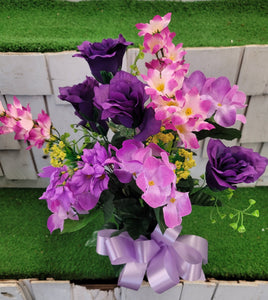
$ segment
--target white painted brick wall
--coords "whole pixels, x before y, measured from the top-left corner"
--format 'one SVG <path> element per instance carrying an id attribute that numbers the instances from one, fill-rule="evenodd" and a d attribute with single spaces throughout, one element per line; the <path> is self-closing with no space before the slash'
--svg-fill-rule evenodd
<path id="1" fill-rule="evenodd" d="M 58 88 L 65 86 L 77 84 L 83 81 L 87 75 L 91 75 L 89 67 L 84 59 L 71 56 L 77 51 L 67 51 L 59 53 L 28 53 L 24 54 L 12 53 L 0 53 L 0 100 L 4 105 L 13 101 L 13 95 L 17 96 L 24 105 L 30 103 L 34 118 L 43 109 L 47 109 L 56 128 L 62 133 L 67 131 L 72 134 L 71 138 L 78 137 L 71 132 L 70 124 L 77 124 L 80 120 L 74 115 L 74 111 L 71 105 L 58 99 Z M 261 151 L 262 155 L 268 156 L 268 123 L 267 119 L 268 107 L 268 45 L 254 46 L 210 48 L 187 48 L 186 62 L 190 62 L 190 73 L 199 68 L 208 77 L 227 76 L 232 84 L 238 83 L 240 89 L 246 92 L 250 100 L 246 111 L 247 123 L 242 126 L 242 137 L 240 141 L 233 141 L 224 143 L 229 146 L 242 143 L 243 146 L 249 146 L 256 151 Z M 49 164 L 48 159 L 44 159 L 43 152 L 37 149 L 32 149 L 32 152 L 26 151 L 22 142 L 15 141 L 11 135 L 0 136 L 0 163 L 2 167 L 0 171 L 0 187 L 7 186 L 46 186 L 47 181 L 36 177 L 36 173 Z M 207 141 L 205 141 L 197 152 L 197 166 L 192 170 L 194 176 L 198 177 L 204 173 L 207 158 L 206 149 Z M 130 71 L 130 67 L 139 51 L 133 48 L 128 50 L 123 62 L 123 70 Z M 137 62 L 142 74 L 146 74 L 144 63 L 152 58 L 145 54 L 145 59 Z M 267 171 L 262 178 L 258 181 L 256 185 L 268 185 L 268 176 Z M 241 123 L 237 121 L 237 128 L 241 128 Z M 13 163 L 15 158 L 18 165 Z"/>

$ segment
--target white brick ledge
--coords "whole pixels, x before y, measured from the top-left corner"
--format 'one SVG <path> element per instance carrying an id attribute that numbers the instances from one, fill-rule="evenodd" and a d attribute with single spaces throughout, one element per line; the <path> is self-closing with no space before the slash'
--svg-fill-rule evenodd
<path id="1" fill-rule="evenodd" d="M 49 280 L 43 281 L 35 279 L 24 279 L 22 280 L 4 280 L 0 281 L 0 299 L 27 300 L 106 300 L 158 300 L 227 300 L 237 300 L 241 299 L 246 300 L 266 300 L 268 297 L 268 281 L 255 281 L 251 282 L 245 281 L 220 281 L 213 279 L 206 282 L 199 281 L 195 282 L 183 281 L 176 286 L 161 294 L 155 293 L 145 281 L 137 292 L 129 289 L 117 287 L 116 285 L 78 285 L 74 284 L 69 281 L 59 281 Z"/>

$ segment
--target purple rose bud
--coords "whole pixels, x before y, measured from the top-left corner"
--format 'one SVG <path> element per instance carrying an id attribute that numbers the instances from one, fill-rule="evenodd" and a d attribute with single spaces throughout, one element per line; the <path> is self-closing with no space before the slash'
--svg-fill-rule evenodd
<path id="1" fill-rule="evenodd" d="M 93 75 L 99 82 L 104 83 L 100 72 L 103 71 L 110 72 L 114 75 L 121 69 L 122 65 L 123 57 L 128 46 L 134 44 L 131 42 L 126 42 L 125 38 L 120 33 L 118 39 L 103 39 L 101 43 L 95 42 L 97 43 L 92 43 L 85 41 L 77 48 L 81 53 L 73 55 L 76 57 L 81 57 L 85 58 L 88 63 L 90 68 Z"/>
<path id="2" fill-rule="evenodd" d="M 101 133 L 96 126 L 96 122 L 100 124 L 105 133 L 108 129 L 107 125 L 105 121 L 100 120 L 100 116 L 99 118 L 97 108 L 93 104 L 94 91 L 94 87 L 99 86 L 99 83 L 92 77 L 86 77 L 86 80 L 79 84 L 75 85 L 71 87 L 68 86 L 59 88 L 60 94 L 58 97 L 62 100 L 66 101 L 72 104 L 75 110 L 75 114 L 82 120 L 79 124 L 85 127 L 88 121 L 93 131 Z"/>
<path id="3" fill-rule="evenodd" d="M 144 105 L 149 96 L 145 94 L 145 85 L 134 76 L 129 73 L 123 71 L 119 71 L 111 80 L 109 86 L 108 84 L 99 86 L 94 88 L 95 94 L 95 99 L 94 97 L 95 104 L 102 112 L 101 118 L 104 120 L 110 118 L 114 123 L 123 125 L 128 128 L 136 128 L 142 123 L 144 115 L 145 110 Z"/>
<path id="4" fill-rule="evenodd" d="M 267 157 L 262 157 L 259 153 L 255 152 L 251 149 L 244 148 L 239 146 L 227 147 L 219 140 L 210 140 L 207 149 L 209 160 L 206 167 L 206 178 L 207 184 L 211 189 L 222 190 L 229 188 L 236 189 L 236 184 L 241 183 L 248 183 L 255 182 L 265 171 L 268 161 Z"/>

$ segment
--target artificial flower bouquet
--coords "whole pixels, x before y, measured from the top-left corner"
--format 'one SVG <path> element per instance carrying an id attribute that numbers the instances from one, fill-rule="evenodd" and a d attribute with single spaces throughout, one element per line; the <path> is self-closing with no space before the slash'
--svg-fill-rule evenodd
<path id="1" fill-rule="evenodd" d="M 103 211 L 105 223 L 97 238 L 97 252 L 102 255 L 108 255 L 113 265 L 124 265 L 117 284 L 138 290 L 145 275 L 154 291 L 161 293 L 178 283 L 181 278 L 188 280 L 201 280 L 205 278 L 202 269 L 202 264 L 207 262 L 207 241 L 201 237 L 190 235 L 180 235 L 182 218 L 190 214 L 192 204 L 219 206 L 219 195 L 224 195 L 229 202 L 237 184 L 254 182 L 263 174 L 268 163 L 268 159 L 249 149 L 237 146 L 226 147 L 221 139 L 229 140 L 239 138 L 240 131 L 231 127 L 236 121 L 245 122 L 245 117 L 237 112 L 245 107 L 246 97 L 236 85 L 232 86 L 226 77 L 208 78 L 199 70 L 188 75 L 189 64 L 184 63 L 185 52 L 181 44 L 173 45 L 174 33 L 170 32 L 168 26 L 171 19 L 171 12 L 162 17 L 157 15 L 147 24 L 140 23 L 136 26 L 144 40 L 130 73 L 121 70 L 123 57 L 130 44 L 120 33 L 118 39 L 105 39 L 100 43 L 83 42 L 78 48 L 79 52 L 73 56 L 85 58 L 94 77 L 87 77 L 81 84 L 59 88 L 59 98 L 72 104 L 80 123 L 72 128 L 80 138 L 70 142 L 67 133 L 61 134 L 54 128 L 49 117 L 43 110 L 34 121 L 29 106 L 23 107 L 15 96 L 13 105 L 8 103 L 6 110 L 0 102 L 0 135 L 15 131 L 15 139 L 23 139 L 31 147 L 42 148 L 45 142 L 44 151 L 51 157 L 51 166 L 45 167 L 39 176 L 50 178 L 50 183 L 40 199 L 45 199 L 51 214 L 46 224 L 51 233 L 57 229 L 64 232 L 75 231 L 89 223 L 99 209 Z M 207 146 L 208 160 L 204 177 L 193 179 L 189 170 L 195 165 L 194 156 L 200 140 L 210 139 Z M 240 232 L 246 231 L 240 217 L 244 212 L 258 217 L 258 211 L 237 211 L 229 216 L 238 220 L 230 225 Z M 151 55 L 151 61 L 146 64 L 147 74 L 140 74 L 136 62 L 143 59 L 144 53 Z M 255 200 L 250 200 L 250 209 Z"/>

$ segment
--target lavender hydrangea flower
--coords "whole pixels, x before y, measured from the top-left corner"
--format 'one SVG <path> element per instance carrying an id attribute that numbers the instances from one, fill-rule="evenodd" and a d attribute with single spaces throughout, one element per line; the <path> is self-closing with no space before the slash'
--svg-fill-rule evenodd
<path id="1" fill-rule="evenodd" d="M 236 184 L 241 183 L 248 183 L 255 182 L 265 171 L 268 161 L 267 157 L 263 157 L 253 150 L 238 146 L 226 147 L 220 140 L 210 140 L 207 149 L 209 160 L 206 167 L 206 178 L 207 184 L 211 189 L 222 190 L 229 188 L 236 189 Z"/>
<path id="2" fill-rule="evenodd" d="M 76 197 L 77 201 L 75 209 L 80 208 L 84 210 L 90 210 L 95 207 L 103 190 L 106 190 L 108 187 L 109 178 L 105 171 L 104 164 L 108 156 L 107 152 L 104 147 L 97 142 L 92 149 L 83 149 L 82 161 L 78 165 L 78 169 L 71 178 L 70 185 L 71 190 L 73 191 Z"/>
<path id="3" fill-rule="evenodd" d="M 86 77 L 86 80 L 78 84 L 71 87 L 69 86 L 59 88 L 60 94 L 58 97 L 62 100 L 71 103 L 75 110 L 75 114 L 82 120 L 79 124 L 86 127 L 87 122 L 89 122 L 91 129 L 96 132 L 100 133 L 100 129 L 96 123 L 98 123 L 102 128 L 103 132 L 107 132 L 108 127 L 105 121 L 100 120 L 99 113 L 94 105 L 93 101 L 94 95 L 94 88 L 100 85 L 93 77 Z"/>
<path id="4" fill-rule="evenodd" d="M 79 54 L 76 54 L 73 56 L 85 58 L 88 63 L 90 68 L 93 75 L 99 82 L 104 83 L 100 72 L 102 71 L 111 72 L 114 76 L 122 66 L 123 57 L 128 46 L 134 44 L 131 42 L 126 42 L 125 38 L 120 33 L 118 39 L 103 39 L 101 43 L 97 42 L 95 43 L 91 43 L 85 40 L 79 47 L 78 45 Z"/>
<path id="5" fill-rule="evenodd" d="M 39 175 L 41 177 L 50 178 L 50 183 L 46 190 L 43 194 L 39 199 L 45 199 L 47 202 L 48 208 L 52 213 L 49 217 L 47 221 L 47 226 L 51 234 L 54 230 L 59 229 L 62 231 L 64 227 L 64 220 L 67 219 L 78 220 L 78 215 L 73 209 L 73 205 L 75 202 L 75 197 L 73 193 L 70 189 L 69 184 L 64 184 L 68 179 L 68 170 L 67 166 L 65 166 L 58 168 L 50 166 L 49 167 L 45 167 Z"/>
<path id="6" fill-rule="evenodd" d="M 123 125 L 128 128 L 136 128 L 142 123 L 144 115 L 145 109 L 144 104 L 149 96 L 145 94 L 144 84 L 134 76 L 129 73 L 123 71 L 119 71 L 112 79 L 109 84 L 102 85 L 94 88 L 95 94 L 95 99 L 94 97 L 95 104 L 102 112 L 101 118 L 105 120 L 106 119 L 110 118 L 114 123 Z"/>

